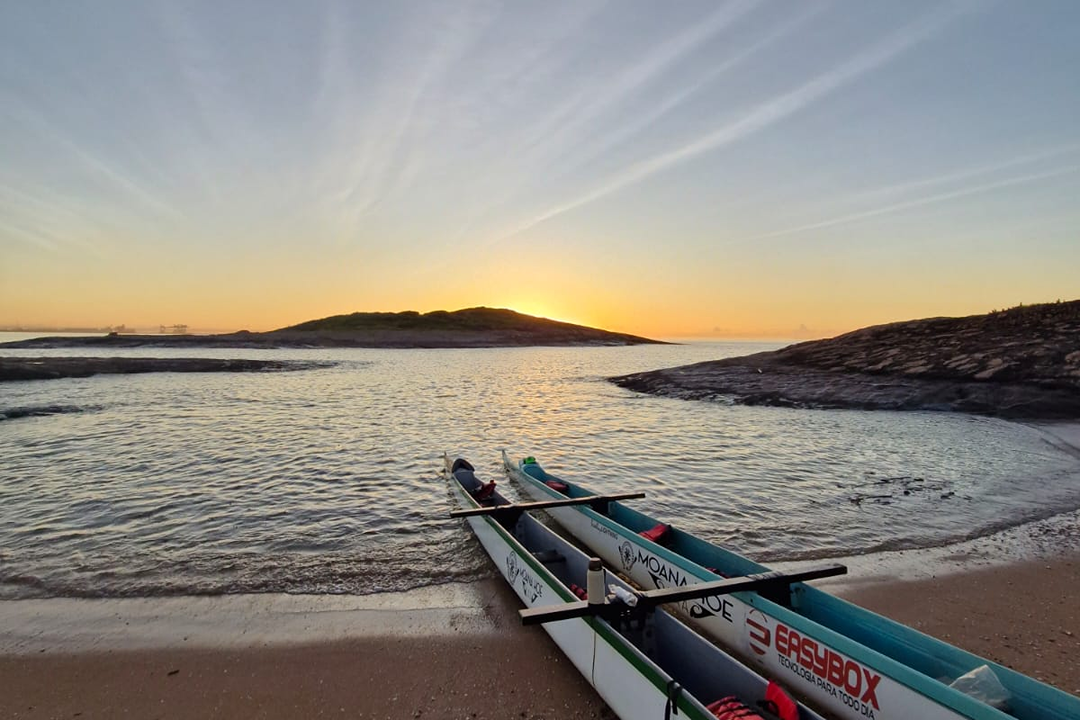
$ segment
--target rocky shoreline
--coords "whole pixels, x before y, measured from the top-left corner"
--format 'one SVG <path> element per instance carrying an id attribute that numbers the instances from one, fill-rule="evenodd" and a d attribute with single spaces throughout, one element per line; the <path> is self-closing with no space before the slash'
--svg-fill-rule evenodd
<path id="1" fill-rule="evenodd" d="M 694 400 L 715 400 L 751 405 L 878 410 L 958 411 L 1013 419 L 1068 420 L 1080 418 L 1080 301 L 1024 307 L 968 318 L 934 318 L 872 327 L 830 339 L 797 344 L 776 351 L 608 378 L 617 385 L 640 392 Z"/>
<path id="2" fill-rule="evenodd" d="M 88 377 L 99 374 L 126 374 L 160 372 L 266 372 L 306 370 L 334 365 L 326 362 L 234 359 L 180 358 L 79 357 L 0 357 L 0 382 Z"/>

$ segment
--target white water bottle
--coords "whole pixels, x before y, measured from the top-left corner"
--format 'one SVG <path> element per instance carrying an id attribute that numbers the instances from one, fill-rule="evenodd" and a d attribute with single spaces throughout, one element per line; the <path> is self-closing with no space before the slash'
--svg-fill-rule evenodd
<path id="1" fill-rule="evenodd" d="M 613 585 L 609 585 L 609 591 L 616 599 L 629 607 L 635 607 L 638 601 L 638 597 L 630 591 L 620 586 L 612 584 Z"/>
<path id="2" fill-rule="evenodd" d="M 605 576 L 601 560 L 598 558 L 591 558 L 589 561 L 587 575 L 587 599 L 589 604 L 603 604 L 605 600 L 604 584 Z"/>

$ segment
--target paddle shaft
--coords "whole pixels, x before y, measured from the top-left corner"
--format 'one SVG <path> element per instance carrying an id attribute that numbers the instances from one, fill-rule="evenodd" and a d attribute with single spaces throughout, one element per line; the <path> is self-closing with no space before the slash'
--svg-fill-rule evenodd
<path id="1" fill-rule="evenodd" d="M 638 593 L 638 604 L 651 606 L 743 591 L 760 591 L 797 582 L 801 582 L 846 574 L 848 569 L 842 564 L 830 563 L 791 573 L 771 571 L 698 584 L 668 588 L 662 588 Z"/>
<path id="2" fill-rule="evenodd" d="M 847 569 L 844 565 L 832 563 L 813 567 L 806 570 L 789 573 L 772 571 L 699 584 L 636 592 L 638 600 L 636 608 L 650 610 L 662 604 L 746 591 L 761 591 L 805 581 L 846 574 Z M 574 602 L 563 605 L 524 609 L 519 611 L 523 625 L 539 624 L 603 613 L 606 607 L 608 611 L 631 608 L 622 605 L 616 606 L 583 602 Z"/>
<path id="3" fill-rule="evenodd" d="M 450 511 L 450 517 L 462 517 L 508 513 L 518 513 L 528 511 L 559 507 L 589 504 L 593 505 L 612 501 L 644 498 L 645 492 L 635 492 L 605 495 L 592 495 L 584 497 L 510 504 Z"/>

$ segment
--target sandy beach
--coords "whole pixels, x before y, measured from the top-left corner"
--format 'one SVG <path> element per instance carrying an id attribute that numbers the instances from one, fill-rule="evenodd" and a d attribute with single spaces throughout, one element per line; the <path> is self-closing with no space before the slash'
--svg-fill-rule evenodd
<path id="1" fill-rule="evenodd" d="M 519 626 L 517 599 L 501 580 L 366 597 L 244 596 L 100 600 L 34 600 L 0 602 L 0 718 L 530 718 L 613 718 L 602 701 L 541 629 Z"/>
<path id="2" fill-rule="evenodd" d="M 369 597 L 251 596 L 100 600 L 32 600 L 0 602 L 0 718 L 282 718 L 315 717 L 386 718 L 613 718 L 611 713 L 540 628 L 521 628 L 516 619 L 517 601 L 501 582 L 489 581 Z M 843 589 L 850 600 L 1080 696 L 1080 615 L 1071 599 L 1080 583 L 1080 553 L 930 578 L 884 581 Z"/>
<path id="3" fill-rule="evenodd" d="M 0 716 L 7 718 L 304 718 L 612 718 L 603 703 L 543 633 L 528 632 L 507 637 L 363 639 L 291 646 L 279 645 L 258 648 L 122 651 L 76 655 L 38 656 L 0 659 Z"/>

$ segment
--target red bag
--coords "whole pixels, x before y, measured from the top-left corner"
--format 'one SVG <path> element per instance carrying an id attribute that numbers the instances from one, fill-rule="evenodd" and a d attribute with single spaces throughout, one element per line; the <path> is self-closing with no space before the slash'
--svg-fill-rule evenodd
<path id="1" fill-rule="evenodd" d="M 769 718 L 775 716 L 782 720 L 799 720 L 799 713 L 797 704 L 775 681 L 770 681 L 766 690 L 765 698 L 762 707 L 770 714 Z M 728 696 L 712 703 L 706 707 L 719 720 L 765 720 L 765 717 L 747 706 L 735 696 Z"/>
<path id="2" fill-rule="evenodd" d="M 735 696 L 729 696 L 716 701 L 706 707 L 718 720 L 765 720 L 762 716 L 749 708 Z"/>
<path id="3" fill-rule="evenodd" d="M 774 681 L 770 680 L 766 690 L 765 701 L 765 707 L 778 716 L 782 720 L 799 720 L 799 716 L 798 707 L 795 701 Z"/>
<path id="4" fill-rule="evenodd" d="M 648 530 L 642 531 L 639 535 L 658 544 L 664 544 L 669 539 L 669 535 L 671 530 L 671 526 L 666 524 L 661 523 Z"/>

